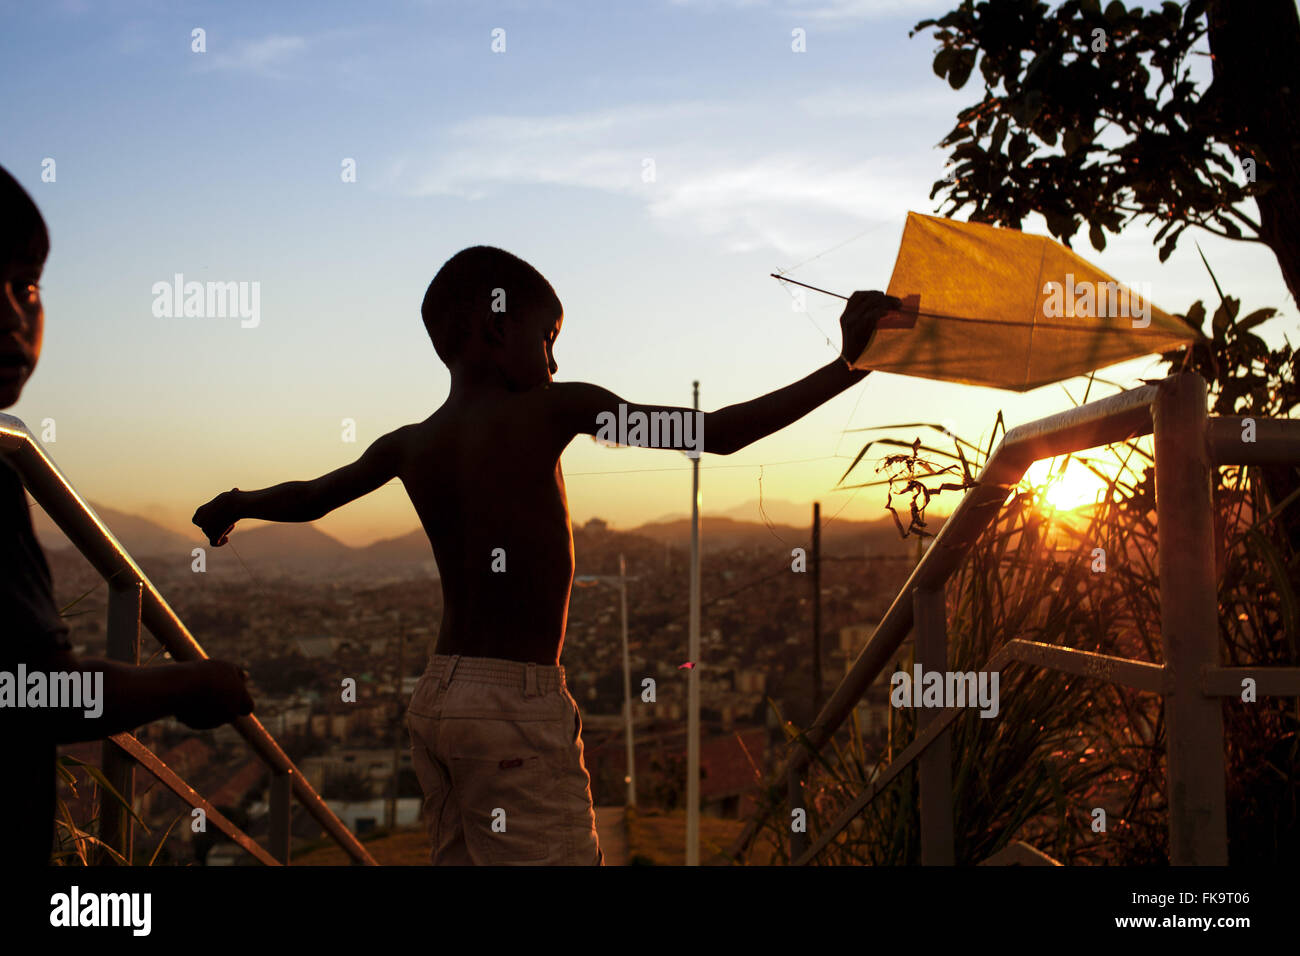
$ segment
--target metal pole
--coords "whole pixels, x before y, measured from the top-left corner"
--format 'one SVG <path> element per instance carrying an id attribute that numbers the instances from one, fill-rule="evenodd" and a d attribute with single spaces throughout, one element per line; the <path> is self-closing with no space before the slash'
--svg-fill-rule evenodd
<path id="1" fill-rule="evenodd" d="M 106 581 L 139 581 L 142 587 L 140 621 L 177 661 L 205 660 L 207 654 L 140 568 L 62 474 L 21 420 L 0 412 L 0 452 L 19 473 L 27 489 L 74 546 Z M 374 860 L 356 836 L 345 826 L 299 772 L 292 775 L 295 796 L 331 838 L 343 848 L 355 862 L 375 865 Z M 292 762 L 254 714 L 235 718 L 231 724 L 263 762 L 276 769 L 292 769 Z"/>
<path id="2" fill-rule="evenodd" d="M 626 802 L 628 807 L 637 806 L 636 793 L 633 718 L 633 705 L 631 692 L 630 666 L 625 557 L 620 553 L 619 562 L 622 633 L 623 666 L 625 709 L 626 764 L 627 768 L 625 779 L 627 790 Z"/>
<path id="3" fill-rule="evenodd" d="M 699 681 L 701 664 L 700 655 L 700 523 L 699 457 L 698 453 L 692 460 L 692 515 L 689 614 L 689 660 L 693 665 L 688 670 L 688 706 L 686 852 L 686 866 L 699 866 L 699 766 L 700 752 Z M 699 410 L 699 381 L 693 382 L 693 409 Z"/>
<path id="4" fill-rule="evenodd" d="M 110 660 L 138 666 L 142 607 L 142 583 L 138 580 L 121 587 L 109 586 L 106 657 Z M 104 793 L 101 797 L 102 841 L 120 854 L 129 862 L 133 862 L 133 820 L 126 807 L 117 806 L 110 796 Z M 101 760 L 104 773 L 111 786 L 130 804 L 134 807 L 134 760 L 108 739 L 102 743 Z M 101 858 L 108 863 L 108 853 L 103 853 Z"/>
<path id="5" fill-rule="evenodd" d="M 802 768 L 809 764 L 839 729 L 882 669 L 889 665 L 912 629 L 913 591 L 919 587 L 934 587 L 947 580 L 989 525 L 996 519 L 1009 487 L 1017 483 L 1034 460 L 1147 435 L 1152 431 L 1151 407 L 1160 389 L 1156 384 L 1137 388 L 1017 427 L 1008 432 L 980 472 L 979 483 L 962 498 L 860 652 L 807 732 L 808 744 L 788 755 L 770 776 L 778 783 L 785 775 L 787 763 Z M 749 850 L 765 817 L 755 814 L 731 844 L 731 856 L 742 857 Z M 892 732 L 893 710 L 888 710 Z"/>
<path id="6" fill-rule="evenodd" d="M 811 578 L 812 582 L 812 619 L 813 623 L 812 648 L 813 717 L 821 712 L 823 684 L 821 667 L 822 663 L 821 633 L 820 540 L 820 502 L 813 502 Z"/>
<path id="7" fill-rule="evenodd" d="M 290 861 L 291 835 L 291 798 L 292 792 L 291 773 L 272 769 L 269 799 L 270 821 L 269 843 L 271 855 L 283 865 L 288 865 Z"/>
<path id="8" fill-rule="evenodd" d="M 1192 372 L 1165 379 L 1154 405 L 1155 456 L 1162 648 L 1172 686 L 1165 696 L 1170 832 L 1170 862 L 1174 865 L 1227 865 L 1227 849 L 1224 737 L 1221 700 L 1205 694 L 1202 685 L 1204 670 L 1219 665 L 1217 592 L 1212 491 L 1213 470 L 1209 460 L 1205 380 Z"/>
<path id="9" fill-rule="evenodd" d="M 951 728 L 943 732 L 918 759 L 920 800 L 921 860 L 923 865 L 951 866 L 955 864 L 952 773 L 951 768 Z M 947 652 L 945 593 L 942 587 L 936 590 L 920 589 L 913 592 L 913 609 L 916 661 L 921 664 L 922 672 L 948 671 Z M 938 711 L 921 708 L 917 713 L 918 734 L 940 715 Z"/>
<path id="10" fill-rule="evenodd" d="M 387 807 L 387 827 L 391 831 L 397 827 L 397 804 L 399 789 L 400 767 L 400 758 L 404 725 L 402 718 L 403 706 L 403 668 L 405 631 L 404 627 L 399 633 L 395 696 L 397 717 L 393 747 L 393 767 L 390 785 L 391 791 Z"/>

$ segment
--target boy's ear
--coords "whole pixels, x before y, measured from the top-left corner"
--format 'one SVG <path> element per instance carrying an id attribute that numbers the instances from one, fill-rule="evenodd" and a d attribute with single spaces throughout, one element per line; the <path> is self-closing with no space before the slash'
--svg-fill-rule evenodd
<path id="1" fill-rule="evenodd" d="M 506 336 L 506 315 L 502 312 L 496 312 L 489 310 L 480 326 L 484 338 L 487 343 L 493 345 L 499 345 L 504 343 Z"/>

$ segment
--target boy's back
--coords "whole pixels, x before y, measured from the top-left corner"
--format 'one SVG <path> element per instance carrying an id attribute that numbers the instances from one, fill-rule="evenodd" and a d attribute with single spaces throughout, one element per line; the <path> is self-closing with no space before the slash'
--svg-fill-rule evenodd
<path id="1" fill-rule="evenodd" d="M 454 395 L 426 421 L 392 432 L 401 479 L 431 543 L 441 578 L 444 605 L 436 653 L 496 658 L 551 665 L 559 662 L 574 567 L 571 528 L 559 458 L 564 444 L 554 421 L 546 388 L 519 393 L 481 389 L 469 395 Z"/>

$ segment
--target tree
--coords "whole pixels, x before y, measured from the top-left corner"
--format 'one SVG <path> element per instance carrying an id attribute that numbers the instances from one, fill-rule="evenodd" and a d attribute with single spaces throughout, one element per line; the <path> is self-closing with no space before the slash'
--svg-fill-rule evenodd
<path id="1" fill-rule="evenodd" d="M 1066 244 L 1086 224 L 1094 249 L 1139 215 L 1159 224 L 1160 260 L 1166 260 L 1189 225 L 1232 239 L 1264 243 L 1274 252 L 1293 297 L 1300 302 L 1300 21 L 1294 0 L 1164 2 L 1158 10 L 1127 9 L 1117 0 L 1101 8 L 1100 0 L 1069 0 L 1053 10 L 1038 0 L 966 0 L 942 18 L 921 20 L 910 35 L 932 28 L 940 44 L 932 69 L 955 89 L 963 88 L 977 65 L 986 86 L 982 101 L 959 112 L 958 123 L 940 144 L 952 148 L 950 177 L 935 183 L 930 197 L 944 191 L 950 214 L 972 205 L 971 220 L 1018 228 L 1031 211 L 1043 215 L 1052 234 Z M 1202 93 L 1189 77 L 1188 60 L 1207 33 L 1213 72 L 1213 82 Z M 1241 207 L 1251 198 L 1259 208 L 1258 222 Z"/>
<path id="2" fill-rule="evenodd" d="M 1119 1 L 1069 0 L 1053 10 L 1038 0 L 966 0 L 942 18 L 921 21 L 911 33 L 933 28 L 940 45 L 933 71 L 960 89 L 978 65 L 984 80 L 984 99 L 963 111 L 942 145 L 953 148 L 951 176 L 935 184 L 930 197 L 945 191 L 950 213 L 971 206 L 970 220 L 1018 228 L 1029 212 L 1041 213 L 1054 237 L 1067 244 L 1085 223 L 1094 249 L 1139 215 L 1160 224 L 1156 239 L 1164 262 L 1187 227 L 1196 226 L 1230 239 L 1263 243 L 1273 251 L 1293 297 L 1300 301 L 1300 21 L 1294 0 L 1164 2 L 1157 11 L 1129 10 Z M 1215 469 L 1216 528 L 1222 571 L 1219 589 L 1221 651 L 1230 665 L 1297 665 L 1300 655 L 1300 470 L 1291 465 Z M 1237 862 L 1290 859 L 1295 853 L 1300 747 L 1294 703 L 1275 697 L 1248 707 L 1226 707 L 1230 857 Z M 1241 315 L 1240 300 L 1225 294 L 1214 280 L 1220 301 L 1211 318 L 1198 300 L 1182 318 L 1206 336 L 1194 346 L 1162 355 L 1172 367 L 1197 371 L 1209 382 L 1215 416 L 1288 417 L 1300 404 L 1300 358 L 1291 342 L 1272 350 L 1253 330 L 1277 313 L 1269 307 Z M 1132 541 L 1153 504 L 1154 477 L 1149 466 L 1118 509 L 1106 512 L 1106 523 Z M 1208 37 L 1213 79 L 1199 92 L 1185 65 L 1202 37 Z M 1149 772 L 1130 766 L 1136 802 Z M 1124 726 L 1121 712 L 1107 708 L 1104 722 Z M 1250 199 L 1259 207 L 1257 223 L 1242 207 Z M 1113 621 L 1107 618 L 1097 640 L 1108 640 Z"/>
<path id="3" fill-rule="evenodd" d="M 977 64 L 985 83 L 983 100 L 963 110 L 941 145 L 953 147 L 950 177 L 935 183 L 930 197 L 946 192 L 947 215 L 971 205 L 970 220 L 1018 228 L 1031 211 L 1043 215 L 1052 234 L 1067 245 L 1085 223 L 1094 249 L 1104 250 L 1106 232 L 1116 233 L 1139 215 L 1162 224 L 1155 238 L 1164 262 L 1187 227 L 1196 226 L 1230 239 L 1263 243 L 1273 251 L 1294 299 L 1300 303 L 1300 18 L 1294 0 L 1164 2 L 1158 11 L 1128 10 L 1120 1 L 1069 0 L 1053 10 L 1038 0 L 963 0 L 957 10 L 916 24 L 910 35 L 932 28 L 940 44 L 932 69 L 955 89 L 965 86 Z M 1228 309 L 1217 310 L 1207 345 L 1196 345 L 1187 365 L 1206 377 L 1216 395 L 1214 414 L 1289 415 L 1297 403 L 1297 356 L 1291 345 L 1272 353 L 1251 330 L 1277 312 L 1261 309 L 1238 321 L 1239 301 L 1220 295 Z M 1300 480 L 1293 466 L 1271 466 L 1260 473 L 1267 497 L 1275 506 L 1294 499 Z M 1207 33 L 1214 79 L 1204 93 L 1189 79 L 1188 60 Z M 1300 509 L 1293 507 L 1283 517 L 1293 554 L 1300 554 Z M 1199 332 L 1206 312 L 1198 302 L 1184 317 Z M 1258 223 L 1239 207 L 1252 198 L 1260 209 Z"/>

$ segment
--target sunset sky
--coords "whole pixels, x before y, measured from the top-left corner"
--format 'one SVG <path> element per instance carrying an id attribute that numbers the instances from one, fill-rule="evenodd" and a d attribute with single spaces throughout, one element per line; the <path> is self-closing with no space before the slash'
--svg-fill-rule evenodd
<path id="1" fill-rule="evenodd" d="M 183 529 L 195 507 L 219 491 L 312 477 L 353 459 L 379 434 L 432 413 L 450 383 L 420 323 L 419 304 L 432 274 L 461 247 L 499 245 L 529 260 L 551 280 L 566 308 L 556 379 L 599 382 L 628 400 L 689 405 L 694 378 L 708 411 L 786 385 L 835 357 L 840 302 L 810 293 L 802 315 L 771 271 L 844 293 L 887 286 L 907 211 L 938 212 L 928 194 L 947 157 L 936 145 L 981 90 L 977 76 L 959 92 L 932 74 L 933 39 L 906 35 L 918 19 L 950 9 L 951 2 L 649 2 L 312 4 L 310 14 L 262 3 L 122 3 L 4 4 L 1 162 L 33 194 L 51 229 L 52 251 L 43 282 L 48 327 L 41 364 L 14 413 L 36 430 L 50 417 L 58 430 L 48 450 L 85 497 Z M 705 512 L 732 510 L 762 497 L 859 519 L 883 516 L 883 494 L 831 491 L 864 439 L 845 430 L 901 422 L 946 421 L 972 440 L 987 432 L 1000 408 L 1012 426 L 1071 406 L 1061 385 L 1018 394 L 877 373 L 795 425 L 732 456 L 702 459 Z M 1171 313 L 1216 297 L 1193 238 L 1242 309 L 1281 307 L 1264 338 L 1296 337 L 1296 311 L 1269 250 L 1189 231 L 1169 262 L 1159 264 L 1150 229 L 1140 222 L 1098 254 L 1080 232 L 1075 249 L 1122 281 L 1151 283 L 1153 302 Z M 690 463 L 678 452 L 600 448 L 580 437 L 563 457 L 574 521 L 600 516 L 621 528 L 689 509 Z M 260 282 L 260 319 L 155 317 L 151 287 L 180 273 L 188 280 Z M 417 520 L 397 483 L 322 520 L 320 528 L 354 545 L 409 531 Z M 1154 356 L 1103 373 L 1123 386 L 1160 373 Z M 807 30 L 807 53 L 791 52 L 792 29 Z M 206 30 L 206 53 L 191 52 L 193 29 Z M 357 182 L 341 181 L 343 160 L 356 160 Z M 343 419 L 356 420 L 357 443 L 343 442 Z M 41 182 L 44 159 L 56 161 L 56 182 Z M 492 52 L 493 29 L 505 30 L 505 52 Z M 642 182 L 646 159 L 654 160 L 655 181 Z M 1047 233 L 1037 216 L 1025 230 Z"/>

